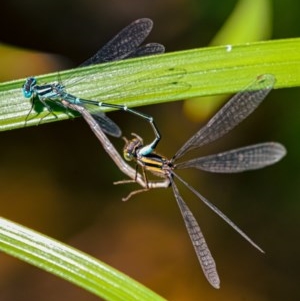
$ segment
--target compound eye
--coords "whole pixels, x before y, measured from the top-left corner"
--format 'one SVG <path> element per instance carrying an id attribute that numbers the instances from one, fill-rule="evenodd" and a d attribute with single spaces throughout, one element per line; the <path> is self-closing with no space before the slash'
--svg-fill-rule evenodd
<path id="1" fill-rule="evenodd" d="M 23 94 L 25 98 L 31 98 L 32 96 L 32 91 L 25 90 L 23 87 Z"/>
<path id="2" fill-rule="evenodd" d="M 133 157 L 133 156 L 130 152 L 126 151 L 125 152 L 124 150 L 123 155 L 126 161 L 132 161 Z"/>

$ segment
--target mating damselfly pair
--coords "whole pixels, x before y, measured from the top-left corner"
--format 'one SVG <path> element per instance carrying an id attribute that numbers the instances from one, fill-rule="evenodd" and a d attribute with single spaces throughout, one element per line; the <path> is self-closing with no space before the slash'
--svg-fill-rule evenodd
<path id="1" fill-rule="evenodd" d="M 219 288 L 220 282 L 215 262 L 199 226 L 195 218 L 183 199 L 175 183 L 176 179 L 182 183 L 250 243 L 260 251 L 264 251 L 256 244 L 224 214 L 176 173 L 175 169 L 195 168 L 211 172 L 222 173 L 233 173 L 257 169 L 276 163 L 286 154 L 285 148 L 280 143 L 269 142 L 252 145 L 212 155 L 197 158 L 177 163 L 177 160 L 191 150 L 201 147 L 218 139 L 230 131 L 255 110 L 271 90 L 276 82 L 273 75 L 266 74 L 258 76 L 250 85 L 230 99 L 216 114 L 213 118 L 184 144 L 170 160 L 154 152 L 161 137 L 159 131 L 152 117 L 126 107 L 126 106 L 104 103 L 97 100 L 88 100 L 76 97 L 66 91 L 67 84 L 58 83 L 38 85 L 35 78 L 28 78 L 23 87 L 23 93 L 25 97 L 34 97 L 40 101 L 51 111 L 50 101 L 57 103 L 65 108 L 77 111 L 82 115 L 114 161 L 124 173 L 141 185 L 142 189 L 132 192 L 125 200 L 138 192 L 144 191 L 153 188 L 172 187 L 175 198 L 182 214 L 185 225 L 206 278 L 213 287 Z M 152 23 L 150 19 L 141 19 L 134 22 L 124 29 L 103 48 L 98 51 L 94 56 L 82 64 L 85 66 L 142 55 L 161 53 L 165 50 L 162 45 L 154 43 L 140 46 L 142 42 L 151 31 Z M 141 174 L 127 165 L 101 130 L 114 136 L 120 136 L 121 132 L 117 125 L 100 111 L 101 107 L 107 107 L 118 108 L 134 114 L 150 122 L 155 134 L 154 140 L 145 146 L 141 137 L 135 134 L 133 139 L 127 140 L 123 151 L 125 160 L 134 160 L 141 170 Z M 161 181 L 148 181 L 147 176 L 147 171 L 159 177 Z M 72 80 L 67 81 L 72 84 Z"/>

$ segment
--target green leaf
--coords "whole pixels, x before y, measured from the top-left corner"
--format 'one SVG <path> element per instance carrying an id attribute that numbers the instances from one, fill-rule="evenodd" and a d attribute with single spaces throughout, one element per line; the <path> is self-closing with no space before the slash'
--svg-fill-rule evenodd
<path id="1" fill-rule="evenodd" d="M 4 252 L 58 276 L 83 288 L 92 293 L 107 300 L 120 301 L 135 301 L 139 300 L 148 301 L 163 301 L 164 299 L 137 282 L 122 273 L 84 253 L 34 231 L 14 223 L 3 218 L 0 218 L 0 249 Z"/>
<path id="2" fill-rule="evenodd" d="M 210 44 L 213 45 L 221 45 L 227 43 L 235 44 L 240 43 L 252 42 L 265 39 L 270 37 L 271 33 L 272 23 L 272 19 L 271 15 L 272 9 L 271 0 L 239 0 L 234 10 L 228 18 Z"/>
<path id="3" fill-rule="evenodd" d="M 259 75 L 269 73 L 275 75 L 277 80 L 275 88 L 291 87 L 300 86 L 300 38 L 277 40 L 236 45 L 219 46 L 169 53 L 161 55 L 121 61 L 64 71 L 59 74 L 59 78 L 64 82 L 69 76 L 73 76 L 74 84 L 66 87 L 68 92 L 83 98 L 99 100 L 112 103 L 125 104 L 131 107 L 145 105 L 195 97 L 237 92 L 248 84 Z M 25 79 L 0 84 L 0 130 L 12 129 L 25 126 L 25 119 L 31 107 L 30 101 L 24 98 L 21 91 L 21 87 Z M 64 111 L 55 106 L 54 110 L 58 117 L 56 118 L 45 110 L 39 114 L 32 112 L 26 125 L 38 125 L 43 116 L 43 122 L 55 121 L 68 118 Z M 48 83 L 58 79 L 58 74 L 54 73 L 37 77 L 39 83 Z"/>

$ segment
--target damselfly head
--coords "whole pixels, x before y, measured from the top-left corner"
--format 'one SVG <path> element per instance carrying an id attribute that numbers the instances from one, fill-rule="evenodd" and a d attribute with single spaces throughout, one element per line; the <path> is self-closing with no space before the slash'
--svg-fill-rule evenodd
<path id="1" fill-rule="evenodd" d="M 32 77 L 28 77 L 25 82 L 23 86 L 22 87 L 22 91 L 25 98 L 31 98 L 34 92 L 34 87 L 36 84 L 36 78 Z"/>
<path id="2" fill-rule="evenodd" d="M 125 141 L 125 145 L 123 149 L 123 155 L 126 161 L 131 161 L 135 158 L 137 158 L 137 153 L 140 148 L 143 147 L 143 140 L 141 137 L 134 133 L 131 134 L 136 138 L 134 138 L 130 140 L 125 139 L 127 138 L 123 138 Z"/>

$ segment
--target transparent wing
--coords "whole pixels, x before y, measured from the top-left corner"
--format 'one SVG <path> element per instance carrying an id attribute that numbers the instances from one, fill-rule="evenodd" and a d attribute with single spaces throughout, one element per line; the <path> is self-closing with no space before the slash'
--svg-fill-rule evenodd
<path id="1" fill-rule="evenodd" d="M 253 246 L 258 250 L 263 253 L 265 252 L 247 235 L 235 224 L 223 213 L 214 205 L 197 191 L 190 185 L 175 173 L 173 171 L 172 174 L 191 191 L 207 206 L 220 217 L 228 224 L 238 233 Z"/>
<path id="2" fill-rule="evenodd" d="M 144 18 L 136 20 L 123 29 L 113 38 L 106 44 L 93 56 L 80 65 L 80 67 L 92 65 L 110 61 L 121 60 L 127 57 L 137 49 L 146 38 L 152 30 L 153 24 L 152 20 L 147 18 Z"/>
<path id="3" fill-rule="evenodd" d="M 99 112 L 91 114 L 92 116 L 99 125 L 104 132 L 114 137 L 120 137 L 122 134 L 121 130 L 118 125 L 103 113 L 102 112 Z"/>
<path id="4" fill-rule="evenodd" d="M 220 286 L 220 280 L 216 269 L 216 265 L 200 228 L 195 218 L 182 198 L 178 191 L 177 187 L 173 181 L 171 181 L 173 190 L 177 203 L 179 207 L 187 230 L 190 238 L 194 247 L 195 251 L 205 276 L 209 282 L 213 287 L 218 289 Z"/>
<path id="5" fill-rule="evenodd" d="M 146 56 L 150 55 L 163 53 L 165 52 L 165 48 L 162 44 L 156 43 L 149 43 L 147 44 L 139 47 L 133 52 L 125 58 L 133 58 L 137 57 Z"/>
<path id="6" fill-rule="evenodd" d="M 161 99 L 166 95 L 170 101 L 170 94 L 174 98 L 184 91 L 190 89 L 190 85 L 183 80 L 186 74 L 186 70 L 181 68 L 168 68 L 155 71 L 150 70 L 146 73 L 143 71 L 140 76 L 128 74 L 120 76 L 120 80 L 116 81 L 112 84 L 108 80 L 104 78 L 100 88 L 97 84 L 91 84 L 89 91 L 88 99 L 98 102 L 100 106 L 95 105 L 85 105 L 86 108 L 92 113 L 103 110 L 101 107 L 101 102 L 114 104 L 120 103 L 124 104 L 129 103 L 134 104 L 135 100 L 137 104 L 141 104 L 140 99 L 153 98 L 153 94 Z M 74 95 L 80 97 L 81 91 L 74 91 Z"/>
<path id="7" fill-rule="evenodd" d="M 173 160 L 180 157 L 188 151 L 192 149 L 200 147 L 213 141 L 219 138 L 231 130 L 252 113 L 257 108 L 273 87 L 275 83 L 275 77 L 270 74 L 266 74 L 260 76 L 251 84 L 242 91 L 233 96 L 209 121 L 204 127 L 203 127 L 180 148 L 173 158 Z"/>
<path id="8" fill-rule="evenodd" d="M 77 67 L 82 67 L 89 66 L 106 62 L 115 61 L 124 59 L 144 56 L 162 53 L 165 51 L 165 47 L 158 43 L 149 43 L 145 45 L 140 46 L 141 44 L 149 34 L 152 31 L 153 23 L 151 19 L 143 18 L 137 20 L 133 22 L 123 29 L 97 52 L 93 56 L 82 63 Z M 74 75 L 64 80 L 64 84 L 66 87 L 68 89 L 76 84 L 82 80 L 82 77 L 78 78 Z"/>
<path id="9" fill-rule="evenodd" d="M 278 143 L 271 142 L 267 143 L 264 143 L 252 145 L 228 151 L 220 153 L 207 156 L 201 157 L 184 162 L 176 164 L 175 168 L 183 169 L 184 168 L 195 168 L 211 172 L 220 173 L 234 173 L 257 169 L 262 168 L 275 163 L 282 159 L 286 154 L 286 150 L 284 146 Z"/>
<path id="10" fill-rule="evenodd" d="M 95 120 L 99 125 L 104 132 L 112 136 L 116 137 L 120 137 L 122 133 L 120 129 L 117 124 L 108 117 L 101 111 L 95 111 L 91 113 L 91 114 Z M 78 98 L 75 96 L 71 94 L 64 92 L 60 94 L 59 93 L 59 97 L 66 102 L 70 103 L 71 104 L 76 104 L 85 108 L 89 105 L 87 105 L 83 102 L 78 102 Z M 56 101 L 57 104 L 62 106 L 65 107 L 64 102 L 58 101 Z"/>
<path id="11" fill-rule="evenodd" d="M 72 103 L 76 103 L 83 106 L 94 116 L 100 113 L 97 119 L 98 123 L 105 131 L 107 133 L 113 136 L 119 136 L 120 130 L 115 123 L 107 117 L 104 118 L 103 111 L 105 107 L 102 103 L 116 104 L 121 101 L 126 104 L 126 102 L 133 101 L 139 102 L 140 98 L 153 97 L 154 94 L 161 98 L 166 94 L 169 98 L 172 94 L 174 98 L 178 95 L 191 87 L 181 79 L 186 75 L 186 69 L 174 68 L 168 68 L 156 72 L 150 71 L 137 78 L 139 79 L 130 81 L 130 75 L 127 76 L 127 82 L 125 85 L 124 81 L 115 81 L 114 85 L 104 81 L 101 87 L 91 84 L 89 91 L 88 99 L 81 99 L 79 95 L 83 92 L 78 89 L 71 94 L 67 93 L 64 94 L 64 99 Z M 117 127 L 119 130 L 115 131 Z"/>

